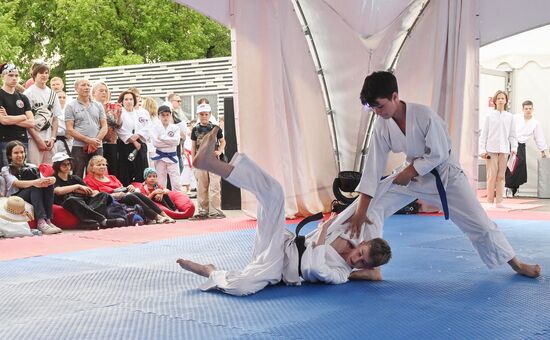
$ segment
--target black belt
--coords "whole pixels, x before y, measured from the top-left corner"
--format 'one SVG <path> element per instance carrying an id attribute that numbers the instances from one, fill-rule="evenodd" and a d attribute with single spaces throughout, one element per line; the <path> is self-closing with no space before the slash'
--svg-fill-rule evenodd
<path id="1" fill-rule="evenodd" d="M 71 152 L 70 153 L 69 147 L 67 143 L 67 139 L 66 136 L 56 136 L 56 141 L 62 141 L 66 150 L 66 151 L 69 156 Z"/>
<path id="2" fill-rule="evenodd" d="M 302 276 L 301 267 L 301 262 L 302 256 L 306 249 L 305 240 L 305 236 L 299 235 L 300 230 L 307 224 L 311 222 L 319 220 L 323 218 L 323 214 L 320 212 L 310 216 L 306 218 L 299 222 L 296 228 L 295 233 L 295 242 L 298 252 L 298 272 L 300 276 Z"/>

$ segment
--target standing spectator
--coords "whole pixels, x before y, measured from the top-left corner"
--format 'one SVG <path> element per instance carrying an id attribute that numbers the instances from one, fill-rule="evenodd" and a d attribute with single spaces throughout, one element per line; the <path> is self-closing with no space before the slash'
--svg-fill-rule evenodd
<path id="1" fill-rule="evenodd" d="M 61 107 L 62 113 L 58 118 L 58 127 L 56 139 L 56 143 L 54 149 L 58 152 L 65 152 L 69 154 L 71 153 L 73 143 L 73 139 L 67 135 L 66 130 L 65 115 L 65 111 L 67 95 L 64 91 L 60 90 L 60 91 L 56 92 Z"/>
<path id="2" fill-rule="evenodd" d="M 220 126 L 220 127 L 223 131 L 223 127 L 219 125 L 219 123 L 217 119 L 211 113 L 210 116 L 209 121 L 214 124 Z M 197 105 L 204 104 L 210 104 L 208 99 L 204 97 L 200 98 L 199 98 L 197 102 Z M 198 112 L 197 113 L 198 115 Z"/>
<path id="3" fill-rule="evenodd" d="M 167 106 L 161 106 L 158 110 L 158 115 L 160 119 L 153 124 L 152 134 L 152 138 L 156 154 L 152 159 L 154 162 L 154 166 L 157 172 L 159 185 L 166 188 L 167 178 L 169 175 L 172 190 L 177 191 L 182 191 L 180 179 L 180 174 L 177 156 L 176 149 L 180 142 L 180 131 L 179 127 L 171 122 L 171 109 Z"/>
<path id="4" fill-rule="evenodd" d="M 137 101 L 136 95 L 132 92 L 128 90 L 121 93 L 118 98 L 118 102 L 123 106 L 121 117 L 121 126 L 117 130 L 118 137 L 117 146 L 119 160 L 118 161 L 118 179 L 126 186 L 133 182 L 143 182 L 143 170 L 148 167 L 148 160 L 146 140 L 150 138 L 150 122 L 149 113 L 144 110 L 135 110 L 135 104 Z"/>
<path id="5" fill-rule="evenodd" d="M 512 195 L 514 197 L 520 185 L 527 183 L 527 174 L 526 151 L 525 144 L 532 136 L 541 154 L 542 159 L 547 157 L 545 152 L 548 148 L 542 129 L 539 122 L 533 118 L 533 102 L 528 100 L 522 103 L 523 115 L 515 115 L 514 118 L 517 134 L 518 143 L 517 158 L 517 165 L 513 173 L 508 168 L 506 169 L 505 186 L 511 189 Z"/>
<path id="6" fill-rule="evenodd" d="M 34 120 L 29 101 L 26 96 L 16 91 L 16 87 L 19 81 L 19 73 L 17 68 L 13 63 L 0 64 L 0 72 L 3 82 L 2 88 L 0 90 L 0 150 L 1 154 L 0 159 L 0 167 L 7 165 L 8 161 L 6 157 L 6 147 L 7 143 L 13 140 L 17 140 L 23 143 L 26 149 L 28 146 L 28 141 L 27 128 L 34 128 Z"/>
<path id="7" fill-rule="evenodd" d="M 505 175 L 509 153 L 516 154 L 517 150 L 517 143 L 516 130 L 513 117 L 511 113 L 506 111 L 506 106 L 508 102 L 508 97 L 505 92 L 499 90 L 494 94 L 493 101 L 495 105 L 495 110 L 487 114 L 482 132 L 480 138 L 480 156 L 486 160 L 487 178 L 487 202 L 494 205 L 497 208 L 505 208 L 502 203 L 503 197 Z"/>
<path id="8" fill-rule="evenodd" d="M 63 114 L 59 100 L 55 92 L 46 85 L 49 79 L 50 69 L 48 65 L 41 62 L 37 62 L 32 65 L 31 74 L 34 83 L 23 93 L 28 97 L 35 120 L 35 127 L 27 129 L 30 139 L 29 138 L 28 157 L 29 161 L 34 164 L 42 164 L 40 163 L 52 164 L 52 158 L 55 153 L 55 145 L 58 129 L 58 119 Z"/>
<path id="9" fill-rule="evenodd" d="M 71 154 L 74 166 L 73 170 L 73 174 L 83 178 L 85 168 L 89 160 L 95 155 L 103 155 L 102 141 L 107 132 L 107 125 L 105 111 L 102 105 L 91 100 L 90 93 L 90 82 L 86 79 L 76 79 L 74 86 L 78 95 L 76 99 L 67 104 L 65 111 L 66 127 L 68 135 L 74 138 L 74 142 Z"/>
<path id="10" fill-rule="evenodd" d="M 199 211 L 196 218 L 200 219 L 209 218 L 226 218 L 221 209 L 221 178 L 219 175 L 195 168 L 195 176 L 198 183 L 197 188 Z M 207 133 L 214 129 L 215 125 L 210 122 L 211 109 L 209 104 L 199 104 L 196 111 L 199 116 L 199 122 L 192 130 L 191 134 L 193 159 L 201 145 L 201 142 Z M 223 132 L 219 129 L 217 135 L 217 146 L 214 152 L 217 158 L 222 154 L 225 146 L 225 141 L 223 137 Z"/>
<path id="11" fill-rule="evenodd" d="M 53 77 L 50 81 L 50 85 L 51 89 L 55 92 L 64 91 L 64 83 L 61 77 Z M 74 100 L 72 97 L 68 96 L 66 96 L 66 103 L 68 103 L 73 100 Z"/>
<path id="12" fill-rule="evenodd" d="M 143 101 L 142 109 L 143 109 L 149 113 L 150 120 L 151 124 L 151 130 L 155 124 L 155 123 L 159 121 L 157 112 L 158 110 L 158 105 L 154 98 L 146 97 Z M 148 158 L 149 166 L 152 166 L 153 162 L 152 157 L 156 155 L 155 150 L 154 144 L 152 138 L 147 142 L 148 154 Z"/>
<path id="13" fill-rule="evenodd" d="M 26 163 L 26 151 L 24 145 L 19 141 L 15 140 L 7 143 L 6 150 L 6 154 L 9 164 L 1 168 L 1 173 L 6 183 L 7 191 L 7 196 L 15 195 L 20 197 L 27 202 L 31 203 L 34 209 L 34 214 L 37 221 L 37 227 L 43 234 L 53 234 L 63 232 L 50 221 L 53 215 L 54 191 L 55 177 L 50 177 L 42 178 L 36 165 Z"/>
<path id="14" fill-rule="evenodd" d="M 107 161 L 108 170 L 110 174 L 117 176 L 118 174 L 118 158 L 117 141 L 118 137 L 116 129 L 120 128 L 122 121 L 121 122 L 122 106 L 118 103 L 111 103 L 111 94 L 106 82 L 99 81 L 94 84 L 92 88 L 92 96 L 95 101 L 102 105 L 105 111 L 107 126 L 107 132 L 103 140 L 103 155 Z"/>

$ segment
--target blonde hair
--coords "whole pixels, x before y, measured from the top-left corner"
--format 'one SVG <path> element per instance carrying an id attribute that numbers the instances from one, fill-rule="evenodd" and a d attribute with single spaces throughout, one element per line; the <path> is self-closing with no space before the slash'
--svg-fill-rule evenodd
<path id="1" fill-rule="evenodd" d="M 108 86 L 105 82 L 101 81 L 99 81 L 95 83 L 94 84 L 92 87 L 92 93 L 91 91 L 92 97 L 95 97 L 95 93 L 98 91 L 100 86 L 105 86 L 107 90 L 107 101 L 108 103 L 111 99 L 111 94 L 110 90 Z"/>
<path id="2" fill-rule="evenodd" d="M 143 108 L 149 112 L 151 118 L 154 118 L 158 116 L 157 109 L 158 111 L 158 105 L 154 98 L 149 97 L 145 97 L 147 98 L 144 98 L 142 104 L 142 108 Z"/>
<path id="3" fill-rule="evenodd" d="M 103 156 L 99 155 L 93 155 L 95 156 L 91 157 L 87 165 L 87 171 L 89 172 L 92 166 L 93 166 L 100 161 L 103 160 L 106 162 L 107 160 Z"/>

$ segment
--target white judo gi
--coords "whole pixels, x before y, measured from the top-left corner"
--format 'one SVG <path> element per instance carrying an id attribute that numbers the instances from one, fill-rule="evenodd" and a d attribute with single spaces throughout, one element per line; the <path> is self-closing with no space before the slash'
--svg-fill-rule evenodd
<path id="1" fill-rule="evenodd" d="M 172 191 L 182 191 L 181 181 L 179 169 L 179 164 L 177 159 L 176 150 L 180 142 L 180 129 L 178 125 L 170 124 L 165 128 L 160 120 L 154 120 L 152 126 L 152 141 L 155 148 L 155 154 L 152 158 L 158 177 L 158 182 L 161 187 L 166 188 L 167 182 L 167 178 L 169 175 Z"/>
<path id="2" fill-rule="evenodd" d="M 451 143 L 445 122 L 427 106 L 406 102 L 406 132 L 405 136 L 393 119 L 377 119 L 369 151 L 360 183 L 356 190 L 372 197 L 367 213 L 373 224 L 364 226 L 362 238 L 366 240 L 382 236 L 382 230 L 385 219 L 403 207 L 418 198 L 438 207 L 442 206 L 435 182 L 435 177 L 430 171 L 436 167 L 446 190 L 450 218 L 468 237 L 484 263 L 490 268 L 506 263 L 515 256 L 513 249 L 502 232 L 488 216 L 480 204 L 467 179 L 451 151 Z M 407 161 L 412 163 L 419 175 L 405 187 L 391 183 L 397 173 L 380 181 L 386 167 L 389 151 L 406 153 Z M 333 224 L 340 225 L 353 215 L 358 199 L 338 216 Z"/>
<path id="3" fill-rule="evenodd" d="M 200 286 L 201 290 L 218 289 L 232 295 L 247 295 L 255 293 L 269 284 L 276 284 L 282 280 L 289 285 L 300 285 L 301 281 L 298 271 L 298 251 L 294 241 L 295 235 L 286 229 L 284 193 L 280 184 L 244 155 L 236 153 L 230 164 L 234 166 L 233 172 L 225 179 L 236 186 L 249 191 L 255 195 L 258 201 L 257 224 L 257 229 L 251 262 L 242 270 L 229 271 L 219 270 L 212 272 L 207 281 Z M 331 284 L 338 284 L 347 282 L 352 269 L 330 244 L 337 235 L 332 232 L 333 238 L 325 244 L 313 248 L 311 244 L 317 232 L 308 234 L 306 241 L 307 247 L 302 256 L 301 268 L 303 280 L 314 282 L 323 282 Z M 329 229 L 335 227 L 333 222 Z"/>

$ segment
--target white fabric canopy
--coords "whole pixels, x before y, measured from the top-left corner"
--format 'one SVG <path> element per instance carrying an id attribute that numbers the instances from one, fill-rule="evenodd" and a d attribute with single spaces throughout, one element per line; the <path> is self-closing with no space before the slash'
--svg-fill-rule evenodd
<path id="1" fill-rule="evenodd" d="M 358 154 L 366 131 L 369 115 L 363 112 L 358 96 L 364 78 L 368 73 L 388 67 L 425 1 L 416 0 L 302 0 L 298 2 L 303 12 L 316 47 L 328 94 L 325 98 L 312 52 L 300 24 L 299 11 L 295 0 L 177 0 L 232 28 L 239 150 L 245 152 L 282 183 L 287 197 L 287 216 L 329 209 L 331 199 L 330 188 L 338 168 L 333 151 L 330 125 L 327 118 L 327 98 L 332 107 L 341 170 L 358 170 Z M 475 178 L 477 142 L 475 135 L 478 126 L 477 113 L 478 46 L 480 41 L 489 42 L 548 22 L 548 3 L 542 0 L 529 1 L 529 7 L 522 2 L 510 0 L 431 0 L 403 49 L 396 66 L 401 98 L 429 105 L 448 122 L 454 151 L 471 179 Z M 503 20 L 503 16 L 520 14 L 530 20 Z M 252 198 L 244 196 L 244 208 L 253 209 Z M 526 8 L 515 11 L 501 10 L 508 5 L 515 9 L 521 5 Z"/>

